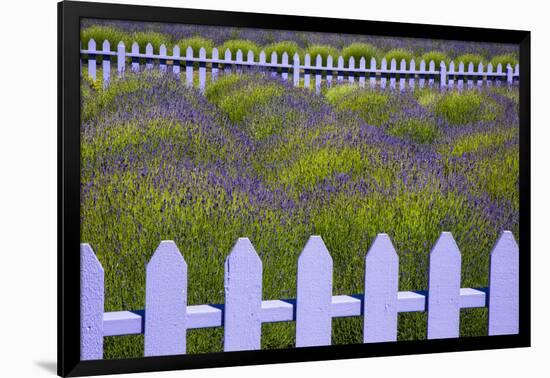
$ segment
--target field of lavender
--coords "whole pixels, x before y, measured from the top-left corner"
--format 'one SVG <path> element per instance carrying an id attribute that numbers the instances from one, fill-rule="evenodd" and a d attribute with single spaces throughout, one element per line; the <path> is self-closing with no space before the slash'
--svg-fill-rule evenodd
<path id="1" fill-rule="evenodd" d="M 144 308 L 145 266 L 160 240 L 174 239 L 187 261 L 189 273 L 189 304 L 224 303 L 223 263 L 237 237 L 249 237 L 264 263 L 263 299 L 295 298 L 297 258 L 310 234 L 321 234 L 334 260 L 334 295 L 362 292 L 365 255 L 376 233 L 388 232 L 400 257 L 400 290 L 416 290 L 427 287 L 427 262 L 430 249 L 443 229 L 452 232 L 463 254 L 462 287 L 487 286 L 488 255 L 501 230 L 509 229 L 518 234 L 518 87 L 492 87 L 481 90 L 447 91 L 424 89 L 401 91 L 364 89 L 350 84 L 334 86 L 318 94 L 257 73 L 226 75 L 208 86 L 204 94 L 169 75 L 153 71 L 127 75 L 104 89 L 84 79 L 82 84 L 81 167 L 81 240 L 91 244 L 105 269 L 106 311 Z M 142 357 L 143 336 L 106 337 L 105 358 Z M 188 353 L 222 351 L 222 329 L 201 329 L 188 332 Z M 263 324 L 262 348 L 293 347 L 294 340 L 293 323 Z M 342 318 L 333 320 L 333 344 L 362 342 L 361 318 Z M 424 339 L 426 319 L 424 313 L 399 314 L 398 340 Z M 486 335 L 486 309 L 462 310 L 461 336 Z"/>

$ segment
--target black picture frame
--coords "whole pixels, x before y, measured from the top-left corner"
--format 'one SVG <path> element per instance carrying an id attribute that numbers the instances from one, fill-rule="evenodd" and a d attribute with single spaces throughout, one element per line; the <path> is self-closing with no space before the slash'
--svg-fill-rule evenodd
<path id="1" fill-rule="evenodd" d="M 247 365 L 399 355 L 522 347 L 530 346 L 531 323 L 530 318 L 530 79 L 530 31 L 508 30 L 325 18 L 144 6 L 64 1 L 58 4 L 58 375 L 63 376 L 77 376 Z M 79 258 L 80 212 L 80 151 L 79 116 L 80 112 L 79 67 L 79 31 L 81 18 L 101 18 L 140 21 L 179 23 L 329 32 L 487 42 L 514 43 L 520 46 L 520 178 L 519 246 L 520 250 L 520 322 L 518 335 L 392 342 L 387 343 L 342 345 L 272 350 L 265 350 L 111 360 L 81 361 L 79 355 L 80 335 L 79 313 L 80 293 Z"/>

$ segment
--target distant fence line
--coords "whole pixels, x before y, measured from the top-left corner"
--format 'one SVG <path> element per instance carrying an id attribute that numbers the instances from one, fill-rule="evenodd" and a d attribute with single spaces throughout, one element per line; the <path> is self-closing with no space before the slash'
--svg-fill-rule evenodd
<path id="1" fill-rule="evenodd" d="M 228 48 L 221 59 L 219 51 L 215 48 L 211 50 L 211 57 L 207 58 L 206 50 L 201 47 L 197 58 L 190 46 L 186 49 L 185 56 L 181 56 L 179 46 L 174 46 L 172 54 L 168 56 L 166 46 L 161 44 L 158 54 L 153 54 L 153 47 L 149 42 L 145 48 L 145 53 L 140 53 L 139 45 L 134 42 L 129 53 L 123 42 L 118 43 L 116 51 L 112 51 L 109 40 L 103 42 L 102 49 L 98 50 L 94 39 L 89 39 L 88 48 L 80 50 L 81 56 L 80 64 L 82 70 L 82 55 L 87 55 L 88 74 L 91 79 L 96 80 L 97 74 L 97 56 L 102 56 L 103 86 L 108 86 L 111 74 L 111 57 L 116 57 L 117 76 L 123 76 L 126 69 L 126 58 L 131 58 L 131 71 L 138 72 L 142 67 L 140 59 L 145 60 L 144 69 L 151 69 L 156 65 L 162 71 L 170 71 L 179 76 L 182 67 L 184 67 L 186 81 L 189 86 L 193 85 L 195 68 L 194 64 L 198 63 L 198 85 L 201 91 L 205 89 L 208 71 L 213 82 L 217 79 L 223 64 L 223 73 L 229 73 L 233 70 L 239 71 L 246 67 L 254 67 L 268 71 L 274 76 L 286 81 L 291 77 L 294 85 L 309 88 L 314 85 L 318 93 L 323 83 L 329 87 L 334 81 L 340 83 L 347 82 L 354 83 L 357 79 L 359 86 L 364 87 L 368 81 L 370 87 L 394 88 L 419 87 L 432 86 L 437 83 L 441 87 L 456 87 L 461 90 L 465 85 L 469 88 L 495 85 L 505 82 L 510 85 L 519 81 L 519 63 L 514 67 L 507 65 L 504 69 L 500 63 L 496 68 L 490 63 L 486 66 L 480 63 L 477 68 L 470 62 L 456 64 L 451 61 L 448 67 L 443 61 L 437 69 L 434 61 L 427 62 L 423 60 L 417 65 L 414 59 L 409 62 L 402 60 L 398 63 L 393 59 L 388 63 L 384 57 L 378 66 L 375 58 L 370 59 L 369 66 L 363 57 L 357 63 L 352 56 L 346 63 L 341 55 L 336 59 L 329 55 L 324 65 L 322 57 L 318 55 L 313 64 L 311 55 L 306 54 L 302 65 L 298 54 L 294 55 L 290 63 L 288 53 L 283 53 L 280 60 L 276 52 L 272 52 L 269 63 L 263 50 L 256 61 L 253 51 L 248 51 L 245 59 L 240 49 L 234 55 Z"/>
<path id="2" fill-rule="evenodd" d="M 363 316 L 363 343 L 397 341 L 397 314 L 401 312 L 427 312 L 427 339 L 452 338 L 459 337 L 460 309 L 488 307 L 488 335 L 518 334 L 519 323 L 519 249 L 511 232 L 506 231 L 501 234 L 490 255 L 488 288 L 461 288 L 461 254 L 450 232 L 442 233 L 429 255 L 429 275 L 427 291 L 398 291 L 399 263 L 397 254 L 388 236 L 382 233 L 377 236 L 365 257 L 364 294 L 333 296 L 333 261 L 321 237 L 311 236 L 297 261 L 297 298 L 281 300 L 262 300 L 262 263 L 248 238 L 239 238 L 225 262 L 225 304 L 188 306 L 187 264 L 173 241 L 162 241 L 146 266 L 145 310 L 104 312 L 104 271 L 90 245 L 85 243 L 80 245 L 81 293 L 80 298 L 81 360 L 103 359 L 103 341 L 105 336 L 144 334 L 144 356 L 186 354 L 186 333 L 188 329 L 215 327 L 224 327 L 224 351 L 261 349 L 261 323 L 296 321 L 296 347 L 331 345 L 332 317 Z"/>

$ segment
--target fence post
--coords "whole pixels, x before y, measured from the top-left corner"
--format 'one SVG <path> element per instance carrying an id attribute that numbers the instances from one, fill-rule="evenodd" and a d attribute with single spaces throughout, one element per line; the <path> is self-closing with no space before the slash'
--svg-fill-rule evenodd
<path id="1" fill-rule="evenodd" d="M 164 44 L 162 44 L 159 49 L 159 71 L 165 73 L 167 68 L 166 65 L 167 48 L 166 47 Z"/>
<path id="2" fill-rule="evenodd" d="M 278 61 L 278 57 L 276 52 L 274 50 L 271 55 L 270 62 L 273 65 L 277 65 Z M 278 76 L 277 68 L 276 66 L 272 66 L 270 69 L 271 73 L 271 77 L 275 77 L 274 78 Z"/>
<path id="3" fill-rule="evenodd" d="M 459 337 L 459 328 L 460 306 L 459 300 L 460 292 L 461 268 L 461 254 L 450 232 L 443 232 L 437 241 L 430 254 L 428 292 L 428 339 L 449 338 Z"/>
<path id="4" fill-rule="evenodd" d="M 467 81 L 467 85 L 468 89 L 471 89 L 473 86 L 474 66 L 474 65 L 471 61 L 468 66 Z"/>
<path id="5" fill-rule="evenodd" d="M 254 52 L 251 50 L 249 50 L 247 54 L 247 61 L 248 65 L 247 68 L 250 69 L 253 67 L 254 59 Z"/>
<path id="6" fill-rule="evenodd" d="M 287 52 L 284 52 L 282 56 L 282 63 L 285 67 L 282 68 L 282 79 L 286 82 L 288 79 L 288 60 L 289 58 Z"/>
<path id="7" fill-rule="evenodd" d="M 406 85 L 406 70 L 407 70 L 406 66 L 406 62 L 403 58 L 400 63 L 400 67 L 399 71 L 401 72 L 399 75 L 400 79 L 399 82 L 400 90 L 402 91 L 405 89 Z"/>
<path id="8" fill-rule="evenodd" d="M 139 72 L 139 68 L 140 64 L 139 61 L 139 57 L 135 56 L 135 54 L 139 54 L 139 46 L 137 42 L 133 42 L 131 50 L 132 55 L 132 71 L 135 72 Z"/>
<path id="9" fill-rule="evenodd" d="M 248 238 L 239 238 L 225 262 L 225 300 L 224 323 L 224 350 L 229 351 L 261 349 L 261 313 L 262 291 L 262 263 Z"/>
<path id="10" fill-rule="evenodd" d="M 181 61 L 179 60 L 180 56 L 180 48 L 177 44 L 173 49 L 172 55 L 173 57 L 172 70 L 178 79 L 180 75 L 180 67 Z"/>
<path id="11" fill-rule="evenodd" d="M 497 74 L 495 82 L 497 87 L 501 85 L 502 64 L 500 62 L 497 66 L 496 71 Z"/>
<path id="12" fill-rule="evenodd" d="M 193 50 L 191 46 L 188 46 L 186 50 L 186 61 L 185 59 L 186 65 L 186 83 L 187 87 L 192 87 L 193 85 L 193 60 L 192 62 L 193 54 Z"/>
<path id="13" fill-rule="evenodd" d="M 508 63 L 506 67 L 507 75 L 507 84 L 509 85 L 513 84 L 513 70 L 511 65 L 509 64 Z"/>
<path id="14" fill-rule="evenodd" d="M 464 63 L 461 61 L 458 66 L 458 74 L 457 87 L 460 91 L 461 90 L 463 89 L 464 79 Z"/>
<path id="15" fill-rule="evenodd" d="M 297 287 L 296 310 L 296 347 L 331 345 L 331 325 L 332 319 L 331 315 L 332 293 L 332 272 L 333 264 L 332 259 L 323 241 L 320 236 L 311 236 L 299 257 L 298 262 Z"/>
<path id="16" fill-rule="evenodd" d="M 492 63 L 488 63 L 487 68 L 487 74 L 486 85 L 490 87 L 493 84 L 494 76 L 492 76 L 493 71 L 493 67 Z"/>
<path id="17" fill-rule="evenodd" d="M 212 51 L 212 65 L 211 78 L 214 83 L 216 81 L 218 77 L 219 68 L 219 63 L 214 60 L 219 60 L 219 53 L 217 48 L 213 48 Z"/>
<path id="18" fill-rule="evenodd" d="M 235 70 L 238 74 L 242 73 L 243 55 L 243 53 L 239 48 L 236 53 L 235 61 L 236 65 Z"/>
<path id="19" fill-rule="evenodd" d="M 95 360 L 103 358 L 103 323 L 104 301 L 104 271 L 101 265 L 89 244 L 84 243 L 80 245 L 80 335 L 81 339 L 80 352 L 80 360 Z"/>
<path id="20" fill-rule="evenodd" d="M 399 262 L 397 254 L 387 234 L 378 234 L 367 254 L 365 260 L 365 280 L 363 309 L 364 313 L 363 339 L 365 343 L 391 341 L 397 341 L 397 303 Z"/>
<path id="21" fill-rule="evenodd" d="M 187 269 L 187 265 L 176 245 L 173 241 L 162 241 L 147 265 L 146 270 L 146 288 L 144 334 L 144 356 L 186 354 L 186 345 Z"/>
<path id="22" fill-rule="evenodd" d="M 425 84 L 426 70 L 426 64 L 425 60 L 421 60 L 419 68 L 419 87 L 422 88 L 423 88 Z"/>
<path id="23" fill-rule="evenodd" d="M 91 79 L 95 81 L 96 79 L 96 43 L 94 39 L 90 39 L 88 42 L 88 51 L 92 51 L 88 53 L 88 75 Z"/>
<path id="24" fill-rule="evenodd" d="M 111 61 L 110 52 L 110 44 L 108 40 L 104 40 L 102 47 L 102 52 L 104 53 L 102 57 L 103 85 L 103 88 L 107 88 L 109 83 L 110 77 L 110 59 Z"/>
<path id="25" fill-rule="evenodd" d="M 315 85 L 316 93 L 320 93 L 321 89 L 321 84 L 322 76 L 321 72 L 322 64 L 322 57 L 318 54 L 316 58 L 315 79 Z"/>
<path id="26" fill-rule="evenodd" d="M 125 58 L 126 53 L 125 49 L 125 45 L 121 40 L 118 44 L 117 49 L 117 67 L 118 77 L 123 77 L 125 72 L 125 62 L 126 56 Z"/>
<path id="27" fill-rule="evenodd" d="M 451 61 L 449 65 L 448 78 L 448 86 L 451 88 L 455 87 L 454 86 L 455 78 L 456 74 L 455 69 L 455 65 L 454 61 Z"/>
<path id="28" fill-rule="evenodd" d="M 299 56 L 296 52 L 293 58 L 293 84 L 296 88 L 297 87 L 299 86 L 300 78 L 300 58 Z"/>
<path id="29" fill-rule="evenodd" d="M 337 75 L 337 79 L 338 83 L 342 83 L 344 79 L 342 70 L 344 67 L 344 60 L 342 56 L 339 56 L 337 62 L 337 70 L 338 68 Z"/>
<path id="30" fill-rule="evenodd" d="M 310 74 L 311 58 L 309 54 L 307 54 L 305 55 L 304 66 L 305 66 L 304 71 L 304 88 L 309 88 L 310 86 Z"/>
<path id="31" fill-rule="evenodd" d="M 152 57 L 154 53 L 152 44 L 151 43 L 147 43 L 145 51 L 146 55 L 146 70 L 150 70 L 153 69 L 153 59 Z"/>
<path id="32" fill-rule="evenodd" d="M 445 88 L 447 84 L 446 66 L 444 61 L 441 61 L 440 64 L 440 88 Z M 432 67 L 431 61 L 430 63 L 430 72 L 432 68 Z"/>
<path id="33" fill-rule="evenodd" d="M 224 57 L 224 74 L 228 74 L 231 73 L 231 66 L 230 66 L 232 59 L 232 54 L 230 50 L 228 49 L 226 49 Z M 261 54 L 260 57 L 261 59 Z"/>
<path id="34" fill-rule="evenodd" d="M 365 88 L 365 81 L 366 77 L 364 69 L 365 71 L 366 67 L 366 61 L 364 57 L 361 57 L 360 61 L 359 62 L 359 67 L 360 71 L 359 76 L 359 86 L 363 88 L 364 86 Z"/>
<path id="35" fill-rule="evenodd" d="M 495 245 L 490 256 L 489 289 L 489 299 L 488 303 L 489 311 L 488 334 L 491 335 L 517 334 L 519 330 L 519 248 L 511 232 L 509 231 L 504 231 Z"/>
<path id="36" fill-rule="evenodd" d="M 199 60 L 200 58 L 199 65 L 199 88 L 201 92 L 204 92 L 206 83 L 206 51 L 204 47 L 201 47 L 199 51 Z"/>

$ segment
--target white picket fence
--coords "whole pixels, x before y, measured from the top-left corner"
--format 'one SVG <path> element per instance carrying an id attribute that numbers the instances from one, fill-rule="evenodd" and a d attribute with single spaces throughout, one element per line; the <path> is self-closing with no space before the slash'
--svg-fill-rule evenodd
<path id="1" fill-rule="evenodd" d="M 519 249 L 511 232 L 504 231 L 490 254 L 489 283 L 488 288 L 461 288 L 461 254 L 450 232 L 442 233 L 429 255 L 429 278 L 427 291 L 398 291 L 399 263 L 397 254 L 387 234 L 378 235 L 365 257 L 364 294 L 333 296 L 333 261 L 325 245 L 319 235 L 310 238 L 298 259 L 296 299 L 262 300 L 262 263 L 248 238 L 239 238 L 225 262 L 225 304 L 187 306 L 188 289 L 186 261 L 173 241 L 162 241 L 146 267 L 145 310 L 104 312 L 104 272 L 90 245 L 85 243 L 80 245 L 81 267 L 81 360 L 103 359 L 103 341 L 105 336 L 144 334 L 144 356 L 186 354 L 186 332 L 190 329 L 224 326 L 224 351 L 261 349 L 261 323 L 296 321 L 296 347 L 330 345 L 332 317 L 363 316 L 363 339 L 365 343 L 397 341 L 397 314 L 401 312 L 428 312 L 427 339 L 452 338 L 459 337 L 460 310 L 464 308 L 488 307 L 488 335 L 518 334 L 519 323 Z"/>
<path id="2" fill-rule="evenodd" d="M 97 57 L 102 56 L 103 86 L 108 86 L 111 74 L 111 58 L 116 57 L 117 76 L 123 76 L 126 69 L 126 58 L 131 58 L 131 70 L 137 72 L 141 70 L 140 58 L 145 60 L 144 69 L 151 69 L 156 66 L 163 72 L 171 71 L 179 77 L 182 65 L 185 69 L 185 81 L 190 86 L 194 85 L 194 63 L 198 63 L 198 86 L 203 91 L 207 83 L 207 71 L 214 82 L 217 78 L 222 64 L 224 73 L 229 73 L 233 70 L 240 71 L 244 68 L 254 68 L 269 72 L 273 76 L 286 81 L 291 75 L 294 86 L 309 88 L 313 83 L 318 93 L 323 83 L 329 87 L 334 81 L 339 83 L 348 82 L 353 83 L 357 80 L 360 86 L 364 87 L 367 81 L 372 88 L 377 86 L 403 89 L 417 85 L 421 87 L 432 86 L 437 82 L 440 87 L 456 87 L 461 90 L 465 85 L 469 88 L 495 84 L 500 85 L 503 81 L 510 85 L 519 80 L 519 64 L 514 67 L 498 64 L 496 68 L 490 63 L 485 67 L 481 62 L 476 69 L 471 62 L 450 63 L 448 68 L 443 61 L 438 68 L 434 61 L 426 62 L 422 60 L 418 65 L 414 60 L 397 62 L 393 58 L 389 63 L 383 58 L 379 66 L 375 58 L 371 59 L 368 66 L 364 57 L 357 63 L 352 56 L 346 63 L 342 56 L 335 58 L 328 56 L 324 66 L 321 55 L 316 56 L 314 65 L 309 54 L 305 55 L 303 64 L 301 64 L 299 55 L 295 54 L 291 63 L 286 52 L 279 58 L 276 52 L 272 52 L 269 63 L 263 50 L 256 59 L 253 51 L 248 51 L 245 59 L 240 49 L 234 55 L 229 49 L 225 51 L 223 59 L 219 57 L 219 52 L 215 47 L 211 53 L 211 57 L 207 58 L 206 50 L 201 47 L 197 58 L 191 47 L 186 47 L 185 56 L 181 56 L 179 46 L 174 46 L 172 55 L 168 55 L 166 46 L 161 44 L 158 54 L 154 53 L 152 44 L 148 43 L 145 48 L 145 53 L 141 53 L 139 46 L 135 41 L 128 52 L 123 42 L 119 43 L 116 51 L 112 51 L 110 41 L 104 40 L 101 50 L 97 49 L 95 40 L 89 39 L 88 48 L 80 50 L 81 54 L 87 56 L 88 76 L 95 81 L 97 77 Z M 80 62 L 82 73 L 82 58 Z"/>

